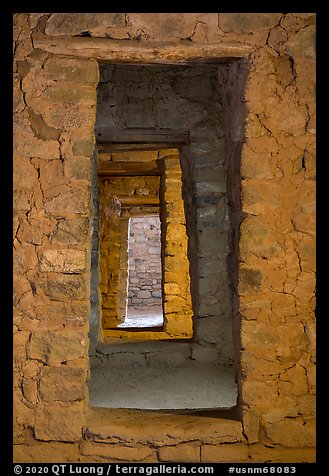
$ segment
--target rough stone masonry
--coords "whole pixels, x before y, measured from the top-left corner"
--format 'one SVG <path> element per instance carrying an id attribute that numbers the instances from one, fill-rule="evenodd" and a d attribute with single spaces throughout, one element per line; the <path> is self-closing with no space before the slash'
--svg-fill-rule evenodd
<path id="1" fill-rule="evenodd" d="M 156 307 L 162 310 L 162 295 L 161 248 L 161 224 L 158 216 L 149 216 L 132 217 L 129 230 L 129 255 L 128 253 L 129 267 L 128 307 L 144 309 L 146 311 L 150 312 L 152 308 Z"/>
<path id="2" fill-rule="evenodd" d="M 15 13 L 14 18 L 14 437 L 16 462 L 160 462 L 315 462 L 315 48 L 315 13 Z M 191 415 L 146 414 L 124 410 L 89 409 L 86 381 L 89 375 L 88 332 L 91 242 L 91 160 L 95 143 L 96 91 L 99 80 L 99 61 L 169 64 L 201 60 L 221 59 L 219 79 L 224 133 L 229 222 L 231 233 L 227 264 L 231 276 L 232 310 L 239 395 L 239 419 L 225 419 Z"/>

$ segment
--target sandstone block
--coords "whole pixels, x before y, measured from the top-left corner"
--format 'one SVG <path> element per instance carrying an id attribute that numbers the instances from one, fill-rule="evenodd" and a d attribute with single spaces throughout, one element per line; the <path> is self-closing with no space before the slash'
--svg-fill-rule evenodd
<path id="1" fill-rule="evenodd" d="M 53 441 L 74 442 L 78 441 L 82 438 L 83 416 L 83 408 L 82 403 L 71 404 L 66 406 L 44 405 L 39 404 L 36 410 L 35 436 L 38 440 L 49 441 Z"/>
<path id="2" fill-rule="evenodd" d="M 23 131 L 17 128 L 15 128 L 13 137 L 14 141 L 14 152 L 16 156 L 21 157 L 37 157 L 41 159 L 59 159 L 60 157 L 59 143 L 55 140 L 46 141 L 38 138 L 32 133 Z"/>
<path id="3" fill-rule="evenodd" d="M 22 386 L 22 388 L 23 394 L 26 400 L 32 404 L 36 404 L 38 399 L 37 380 L 33 379 L 23 379 Z"/>
<path id="4" fill-rule="evenodd" d="M 157 461 L 156 455 L 156 451 L 151 448 L 143 446 L 133 447 L 129 446 L 125 446 L 118 444 L 111 444 L 93 443 L 89 441 L 83 441 L 81 448 L 81 454 L 88 456 L 100 456 L 110 461 L 137 462 L 148 460 L 153 457 L 155 462 Z"/>
<path id="5" fill-rule="evenodd" d="M 60 216 L 70 214 L 76 214 L 87 213 L 89 209 L 90 205 L 89 200 L 90 199 L 88 190 L 71 189 L 66 192 L 62 193 L 45 203 L 45 210 L 51 214 Z"/>
<path id="6" fill-rule="evenodd" d="M 245 444 L 239 444 L 224 444 L 216 446 L 217 445 L 201 445 L 201 463 L 232 463 L 234 462 L 239 463 L 249 462 L 248 450 L 248 446 Z"/>
<path id="7" fill-rule="evenodd" d="M 80 461 L 80 453 L 78 444 L 71 443 L 51 442 L 44 443 L 36 442 L 36 444 L 30 445 L 14 445 L 13 456 L 14 463 L 47 463 L 70 462 L 76 462 Z"/>
<path id="8" fill-rule="evenodd" d="M 198 341 L 216 344 L 222 335 L 223 320 L 216 316 L 210 316 L 208 317 L 203 317 L 197 320 L 195 324 L 195 333 L 197 337 Z"/>
<path id="9" fill-rule="evenodd" d="M 259 416 L 257 412 L 253 409 L 247 407 L 243 409 L 243 431 L 246 436 L 247 439 L 249 444 L 253 444 L 259 441 Z"/>
<path id="10" fill-rule="evenodd" d="M 250 462 L 261 463 L 280 463 L 284 462 L 289 463 L 311 463 L 316 461 L 315 449 L 307 448 L 286 448 L 280 447 L 272 448 L 264 446 L 260 444 L 250 446 Z"/>
<path id="11" fill-rule="evenodd" d="M 56 227 L 50 235 L 49 238 L 50 242 L 56 244 L 64 244 L 75 245 L 83 243 L 87 241 L 90 227 L 88 218 L 80 217 L 82 218 L 75 218 L 71 219 L 59 220 Z"/>
<path id="12" fill-rule="evenodd" d="M 77 137 L 73 139 L 73 145 L 72 150 L 74 155 L 79 155 L 89 157 L 91 157 L 94 149 L 94 137 L 87 138 L 81 137 Z"/>
<path id="13" fill-rule="evenodd" d="M 46 275 L 41 278 L 42 280 L 39 284 L 46 296 L 48 296 L 50 300 L 55 301 L 64 301 L 68 299 L 73 300 L 83 300 L 87 298 L 86 280 L 85 276 L 73 275 L 57 274 L 52 274 L 48 276 Z"/>
<path id="14" fill-rule="evenodd" d="M 239 294 L 255 293 L 259 292 L 262 280 L 262 274 L 260 270 L 244 267 L 241 266 L 239 276 Z"/>
<path id="15" fill-rule="evenodd" d="M 151 295 L 150 291 L 146 290 L 142 290 L 138 292 L 137 293 L 137 297 L 140 299 L 146 299 L 151 297 Z"/>
<path id="16" fill-rule="evenodd" d="M 88 106 L 84 106 L 73 104 L 66 104 L 64 105 L 52 106 L 45 114 L 46 119 L 48 124 L 56 129 L 64 131 L 77 128 L 88 127 L 86 126 L 93 127 L 95 120 L 95 108 Z"/>
<path id="17" fill-rule="evenodd" d="M 252 405 L 257 408 L 269 408 L 274 405 L 277 398 L 278 392 L 278 386 L 277 382 L 269 379 L 261 381 L 255 380 L 247 379 L 243 381 L 242 388 L 242 398 L 244 402 L 248 405 Z"/>
<path id="18" fill-rule="evenodd" d="M 72 36 L 87 32 L 91 32 L 93 36 L 104 36 L 110 27 L 121 27 L 125 25 L 125 15 L 121 13 L 70 13 L 69 15 L 65 13 L 52 13 L 47 22 L 45 31 L 47 35 L 55 36 L 68 35 Z"/>
<path id="19" fill-rule="evenodd" d="M 29 340 L 30 334 L 30 332 L 26 330 L 20 330 L 22 331 L 15 332 L 13 338 L 13 343 L 14 357 L 15 361 L 18 365 L 22 365 L 25 361 L 26 359 L 26 355 L 27 345 Z"/>
<path id="20" fill-rule="evenodd" d="M 305 394 L 307 395 L 298 396 L 296 400 L 299 411 L 299 412 L 304 418 L 315 417 L 316 409 L 316 395 L 314 394 Z"/>
<path id="21" fill-rule="evenodd" d="M 86 270 L 86 261 L 85 252 L 77 250 L 47 250 L 41 255 L 40 260 L 40 270 L 45 272 L 49 271 L 61 273 L 70 274 L 80 273 Z"/>
<path id="22" fill-rule="evenodd" d="M 282 98 L 272 96 L 266 100 L 264 114 L 265 116 L 263 120 L 264 126 L 272 132 L 272 134 L 276 134 L 284 133 L 292 135 L 299 135 L 304 133 L 308 115 L 305 105 L 299 105 L 291 101 L 290 97 L 285 97 L 282 101 Z M 282 117 L 286 117 L 286 121 L 282 121 Z"/>
<path id="23" fill-rule="evenodd" d="M 91 105 L 95 105 L 97 100 L 96 95 L 96 88 L 86 87 L 81 86 L 79 87 L 49 87 L 47 90 L 47 95 L 50 100 L 56 103 L 81 104 Z"/>
<path id="24" fill-rule="evenodd" d="M 301 59 L 306 58 L 315 60 L 316 55 L 315 50 L 315 46 L 316 36 L 315 38 L 316 29 L 315 25 L 309 25 L 305 28 L 301 29 L 295 34 L 290 37 L 286 43 L 287 50 L 288 54 L 296 59 Z"/>
<path id="25" fill-rule="evenodd" d="M 305 327 L 305 331 L 308 341 L 307 347 L 308 351 L 311 355 L 311 361 L 314 362 L 316 357 L 316 326 L 315 322 L 308 322 L 306 326 Z"/>
<path id="26" fill-rule="evenodd" d="M 91 175 L 91 164 L 90 157 L 75 157 L 66 161 L 65 168 L 65 175 L 73 180 L 89 180 Z"/>
<path id="27" fill-rule="evenodd" d="M 24 428 L 30 427 L 34 427 L 35 415 L 35 410 L 32 408 L 21 402 L 21 396 L 15 392 L 13 402 L 13 435 L 15 439 L 20 440 L 24 432 Z"/>
<path id="28" fill-rule="evenodd" d="M 29 348 L 29 355 L 31 359 L 38 359 L 50 365 L 56 365 L 80 358 L 85 355 L 87 343 L 87 337 L 85 332 L 79 331 L 60 332 L 46 332 L 34 333 L 31 337 Z"/>
<path id="29" fill-rule="evenodd" d="M 289 390 L 289 394 L 292 394 L 297 396 L 302 395 L 308 393 L 308 385 L 306 371 L 301 365 L 297 364 L 295 366 L 288 369 L 283 373 L 281 375 L 281 380 L 284 382 L 290 382 Z"/>
<path id="30" fill-rule="evenodd" d="M 196 193 L 199 195 L 206 195 L 210 193 L 225 193 L 226 191 L 226 183 L 224 180 L 219 182 L 215 181 L 211 180 L 213 181 L 207 180 L 209 181 L 200 181 L 195 183 Z"/>
<path id="31" fill-rule="evenodd" d="M 275 423 L 266 425 L 266 435 L 274 442 L 272 443 L 280 444 L 286 447 L 306 448 L 311 447 L 315 447 L 316 436 L 315 421 L 304 421 L 288 418 Z"/>
<path id="32" fill-rule="evenodd" d="M 165 325 L 166 332 L 173 335 L 186 335 L 186 337 L 192 337 L 193 334 L 192 315 L 189 313 L 185 315 L 183 314 L 175 315 L 169 314 L 170 308 L 167 314 L 165 305 L 165 314 L 168 320 Z M 178 306 L 182 307 L 181 306 L 178 301 Z"/>
<path id="33" fill-rule="evenodd" d="M 183 443 L 176 446 L 164 446 L 158 449 L 158 453 L 159 461 L 168 462 L 198 463 L 200 460 L 200 446 L 196 444 L 187 443 Z"/>
<path id="34" fill-rule="evenodd" d="M 36 113 L 30 108 L 28 108 L 29 118 L 31 127 L 37 138 L 45 141 L 52 140 L 58 140 L 61 132 L 57 129 L 48 125 L 44 120 L 41 115 Z"/>
<path id="35" fill-rule="evenodd" d="M 96 61 L 87 59 L 77 58 L 69 58 L 57 56 L 50 56 L 44 64 L 44 70 L 47 78 L 53 81 L 63 81 L 70 82 L 74 84 L 95 85 L 98 83 L 98 65 Z M 70 20 L 71 23 L 71 18 L 67 16 Z"/>
<path id="36" fill-rule="evenodd" d="M 218 22 L 221 29 L 225 32 L 233 32 L 237 34 L 242 33 L 248 33 L 255 34 L 255 32 L 269 29 L 277 24 L 280 18 L 281 14 L 279 13 L 265 13 L 261 14 L 257 13 L 220 13 Z"/>
<path id="37" fill-rule="evenodd" d="M 63 328 L 63 325 L 80 326 L 86 323 L 89 315 L 89 304 L 85 302 L 66 303 L 60 302 L 52 301 L 48 304 L 39 306 L 35 308 L 35 315 L 39 322 L 39 325 L 42 326 L 48 330 L 59 330 Z"/>
<path id="38" fill-rule="evenodd" d="M 41 372 L 39 388 L 41 398 L 46 401 L 50 402 L 59 401 L 65 402 L 66 401 L 75 401 L 84 399 L 85 385 L 85 378 L 86 378 L 84 369 L 62 366 L 60 367 L 44 367 Z"/>

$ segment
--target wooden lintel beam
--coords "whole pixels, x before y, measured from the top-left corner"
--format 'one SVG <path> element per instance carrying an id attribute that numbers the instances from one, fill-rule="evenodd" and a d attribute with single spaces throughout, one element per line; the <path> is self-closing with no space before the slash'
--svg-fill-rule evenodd
<path id="1" fill-rule="evenodd" d="M 248 45 L 238 42 L 231 43 L 220 42 L 212 44 L 198 44 L 188 41 L 181 41 L 174 43 L 163 43 L 151 41 L 125 40 L 118 40 L 107 38 L 81 37 L 69 37 L 71 36 L 52 37 L 36 31 L 32 36 L 34 47 L 55 54 L 92 58 L 100 62 L 119 63 L 127 63 L 132 64 L 136 63 L 175 64 L 186 64 L 196 62 L 210 62 L 231 61 L 235 59 L 248 56 L 253 52 L 253 48 Z"/>
<path id="2" fill-rule="evenodd" d="M 189 133 L 186 131 L 174 131 L 167 129 L 143 128 L 119 129 L 99 126 L 95 128 L 95 133 L 98 149 L 103 151 L 106 144 L 120 143 L 143 144 L 151 144 L 149 143 L 157 144 L 157 148 L 159 148 L 159 143 L 163 144 L 164 143 L 185 144 L 189 139 Z"/>
<path id="3" fill-rule="evenodd" d="M 125 207 L 128 206 L 138 206 L 142 205 L 149 206 L 158 206 L 160 202 L 159 201 L 159 197 L 136 196 L 128 196 L 124 197 L 119 195 L 118 200 L 120 201 L 121 205 Z"/>
<path id="4" fill-rule="evenodd" d="M 131 142 L 123 143 L 110 143 L 112 142 L 106 143 L 101 143 L 97 142 L 97 147 L 99 152 L 103 152 L 107 153 L 118 151 L 138 151 L 155 150 L 171 148 L 178 148 L 183 144 L 174 142 L 167 141 L 169 142 L 164 142 L 146 143 L 142 142 L 138 143 L 129 143 Z"/>

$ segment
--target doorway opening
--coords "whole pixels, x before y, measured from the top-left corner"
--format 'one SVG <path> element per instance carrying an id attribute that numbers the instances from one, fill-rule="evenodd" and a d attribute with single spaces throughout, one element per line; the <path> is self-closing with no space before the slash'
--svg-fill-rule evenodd
<path id="1" fill-rule="evenodd" d="M 143 215 L 129 218 L 128 225 L 128 266 L 126 308 L 125 321 L 117 326 L 124 328 L 163 327 L 162 285 L 161 244 L 161 224 L 159 215 Z"/>
<path id="2" fill-rule="evenodd" d="M 89 384 L 90 403 L 96 407 L 178 410 L 226 409 L 235 407 L 237 399 L 236 354 L 233 339 L 234 300 L 236 257 L 235 239 L 238 227 L 234 219 L 237 199 L 233 193 L 240 178 L 237 166 L 240 149 L 230 131 L 235 96 L 230 88 L 244 79 L 239 69 L 232 69 L 226 64 L 208 64 L 191 65 L 101 65 L 95 134 L 97 141 L 96 169 L 94 182 L 99 205 L 99 242 L 94 248 L 99 260 L 99 282 L 94 281 L 94 288 L 98 287 L 99 304 L 95 312 L 99 324 L 97 337 L 90 348 L 91 378 Z M 144 299 L 152 293 L 150 289 L 132 289 L 130 280 L 133 269 L 128 264 L 128 255 L 132 247 L 130 236 L 132 218 L 160 214 L 161 228 L 161 245 L 163 325 L 158 327 L 125 327 L 129 299 Z M 244 117 L 238 100 L 234 113 L 241 131 Z"/>

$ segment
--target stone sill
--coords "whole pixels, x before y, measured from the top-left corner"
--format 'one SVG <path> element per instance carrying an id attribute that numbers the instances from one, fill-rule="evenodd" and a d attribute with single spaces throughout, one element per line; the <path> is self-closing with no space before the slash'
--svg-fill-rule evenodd
<path id="1" fill-rule="evenodd" d="M 194 413 L 186 414 L 171 412 L 120 409 L 94 408 L 89 408 L 86 417 L 86 424 L 84 430 L 84 437 L 93 441 L 107 443 L 122 442 L 134 444 L 176 444 L 189 441 L 198 441 L 202 444 L 211 444 L 245 442 L 242 430 L 242 422 L 237 420 L 212 416 L 205 416 L 206 412 L 198 414 Z M 220 410 L 217 414 L 224 415 L 226 410 Z M 228 411 L 228 415 L 233 413 Z M 216 411 L 211 413 L 215 415 Z"/>
<path id="2" fill-rule="evenodd" d="M 171 334 L 167 332 L 163 331 L 145 330 L 137 330 L 109 329 L 101 329 L 100 342 L 104 344 L 108 344 L 128 342 L 152 341 L 165 340 L 175 340 L 173 339 L 185 340 L 193 338 L 193 333 Z"/>

